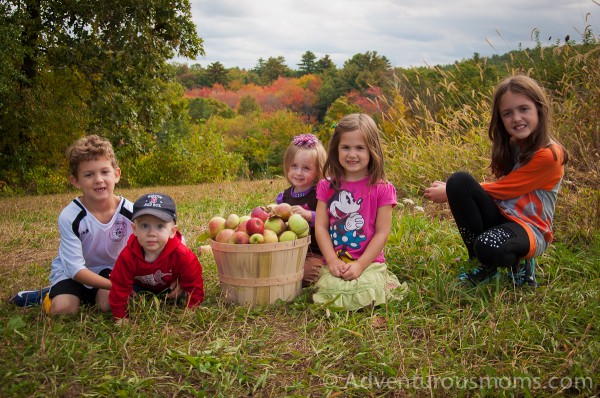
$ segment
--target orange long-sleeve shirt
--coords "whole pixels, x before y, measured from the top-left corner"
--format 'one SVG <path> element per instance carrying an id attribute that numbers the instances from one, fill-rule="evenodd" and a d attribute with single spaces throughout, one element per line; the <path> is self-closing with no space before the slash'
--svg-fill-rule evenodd
<path id="1" fill-rule="evenodd" d="M 529 258 L 541 255 L 545 251 L 547 244 L 553 240 L 552 225 L 557 195 L 564 172 L 563 158 L 565 154 L 560 146 L 554 144 L 550 147 L 540 148 L 526 165 L 517 164 L 510 173 L 494 182 L 480 184 L 493 197 L 498 207 L 505 216 L 523 226 L 527 232 L 530 242 L 530 251 L 525 257 Z"/>

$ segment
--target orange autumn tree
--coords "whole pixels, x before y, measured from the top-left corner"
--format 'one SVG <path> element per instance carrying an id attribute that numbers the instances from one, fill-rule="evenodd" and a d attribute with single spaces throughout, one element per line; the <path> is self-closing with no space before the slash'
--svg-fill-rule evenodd
<path id="1" fill-rule="evenodd" d="M 322 87 L 320 78 L 314 75 L 306 75 L 299 78 L 290 78 L 280 77 L 268 86 L 259 86 L 252 84 L 244 85 L 238 90 L 231 90 L 217 83 L 210 88 L 201 87 L 188 90 L 185 94 L 185 98 L 212 98 L 227 104 L 231 109 L 235 110 L 239 107 L 240 99 L 249 96 L 255 99 L 263 112 L 270 113 L 286 109 L 299 114 L 307 121 L 314 122 L 317 114 L 315 108 L 318 90 Z"/>

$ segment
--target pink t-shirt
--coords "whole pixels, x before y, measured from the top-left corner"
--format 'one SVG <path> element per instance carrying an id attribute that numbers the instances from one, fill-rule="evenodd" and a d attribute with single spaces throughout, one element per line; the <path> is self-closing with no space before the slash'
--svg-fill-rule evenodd
<path id="1" fill-rule="evenodd" d="M 362 255 L 375 233 L 375 225 L 378 208 L 387 205 L 395 206 L 397 202 L 395 187 L 390 183 L 383 181 L 375 185 L 369 185 L 369 177 L 362 180 L 353 182 L 342 182 L 340 191 L 335 191 L 330 185 L 330 181 L 326 179 L 321 180 L 317 187 L 317 199 L 326 203 L 329 217 L 329 233 L 335 250 L 338 257 L 344 260 L 354 261 Z M 385 262 L 383 251 L 374 259 L 374 262 Z"/>

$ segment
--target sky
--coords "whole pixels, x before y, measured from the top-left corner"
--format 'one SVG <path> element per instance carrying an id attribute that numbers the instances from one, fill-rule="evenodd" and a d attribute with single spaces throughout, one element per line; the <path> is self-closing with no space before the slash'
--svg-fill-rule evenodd
<path id="1" fill-rule="evenodd" d="M 501 55 L 513 50 L 535 47 L 536 43 L 532 33 L 537 29 L 542 45 L 563 43 L 566 35 L 580 43 L 586 26 L 590 26 L 596 37 L 600 36 L 600 0 L 311 0 L 190 0 L 193 20 L 202 39 L 206 55 L 193 60 L 178 58 L 175 62 L 206 66 L 217 61 L 227 68 L 238 67 L 248 69 L 256 67 L 260 58 L 284 57 L 286 65 L 297 71 L 302 54 L 311 50 L 319 59 L 328 54 L 339 68 L 354 55 L 370 51 L 386 57 L 394 67 L 404 67 L 444 65 L 470 58 L 477 52 L 482 56 Z"/>

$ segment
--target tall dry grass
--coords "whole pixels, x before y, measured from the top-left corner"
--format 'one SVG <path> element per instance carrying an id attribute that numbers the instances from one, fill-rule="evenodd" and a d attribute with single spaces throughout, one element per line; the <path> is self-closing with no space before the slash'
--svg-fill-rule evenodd
<path id="1" fill-rule="evenodd" d="M 406 76 L 397 76 L 394 81 L 395 93 L 392 100 L 381 97 L 389 110 L 383 116 L 382 129 L 385 135 L 388 170 L 388 177 L 405 196 L 420 197 L 433 180 L 445 180 L 451 173 L 460 170 L 468 171 L 481 180 L 489 179 L 490 143 L 487 130 L 490 117 L 490 105 L 493 86 L 487 73 L 480 73 L 475 84 L 485 88 L 480 91 L 465 91 L 458 88 L 461 84 L 460 67 L 457 63 L 455 72 L 436 67 L 435 71 L 441 78 L 438 93 L 429 88 L 420 90 L 411 88 Z M 576 245 L 589 245 L 597 238 L 600 225 L 600 106 L 600 44 L 583 46 L 578 52 L 567 45 L 553 48 L 552 58 L 561 60 L 562 76 L 547 90 L 552 102 L 554 118 L 553 133 L 565 145 L 570 158 L 557 205 L 555 225 L 557 239 Z M 506 66 L 507 74 L 526 73 L 542 82 L 549 76 L 543 68 L 534 66 L 524 71 L 513 58 Z M 539 47 L 537 57 L 528 54 L 526 61 L 532 63 L 550 56 Z M 416 75 L 418 83 L 428 77 Z M 408 91 L 411 102 L 401 95 Z"/>

